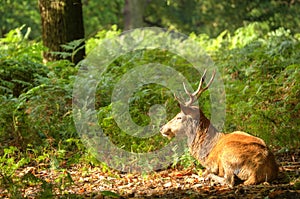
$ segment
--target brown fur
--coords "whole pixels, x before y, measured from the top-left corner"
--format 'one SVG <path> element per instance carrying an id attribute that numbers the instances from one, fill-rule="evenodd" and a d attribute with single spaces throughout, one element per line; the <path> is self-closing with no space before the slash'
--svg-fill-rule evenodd
<path id="1" fill-rule="evenodd" d="M 244 132 L 238 131 L 228 134 L 220 133 L 211 125 L 210 120 L 206 118 L 202 111 L 198 108 L 194 106 L 189 106 L 181 105 L 181 112 L 161 128 L 161 133 L 166 137 L 171 138 L 179 134 L 186 134 L 188 138 L 188 143 L 190 152 L 206 169 L 205 176 L 222 184 L 233 186 L 235 183 L 234 179 L 236 177 L 243 181 L 243 185 L 248 185 L 257 184 L 265 181 L 269 182 L 277 178 L 278 172 L 278 168 L 274 156 L 263 140 Z"/>

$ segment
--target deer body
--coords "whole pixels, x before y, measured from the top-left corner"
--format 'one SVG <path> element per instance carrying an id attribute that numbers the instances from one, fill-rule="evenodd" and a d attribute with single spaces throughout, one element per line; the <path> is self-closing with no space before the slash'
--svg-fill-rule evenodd
<path id="1" fill-rule="evenodd" d="M 184 104 L 180 103 L 181 111 L 170 121 L 161 128 L 162 135 L 171 138 L 176 135 L 186 135 L 188 139 L 188 144 L 190 152 L 206 169 L 203 175 L 222 184 L 233 186 L 235 182 L 235 177 L 242 181 L 244 185 L 250 185 L 273 180 L 277 177 L 278 169 L 274 156 L 268 148 L 263 140 L 257 137 L 251 135 L 244 132 L 238 131 L 232 133 L 226 134 L 217 131 L 199 108 L 191 105 L 200 95 L 205 90 L 206 90 L 213 80 L 213 76 L 205 89 L 202 88 L 202 83 L 204 80 L 205 72 L 201 79 L 200 84 L 196 92 L 191 94 L 186 91 L 191 98 L 189 102 Z"/>

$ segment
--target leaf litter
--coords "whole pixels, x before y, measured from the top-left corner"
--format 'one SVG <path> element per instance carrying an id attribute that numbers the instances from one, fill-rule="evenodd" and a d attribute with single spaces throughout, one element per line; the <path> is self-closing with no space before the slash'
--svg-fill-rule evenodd
<path id="1" fill-rule="evenodd" d="M 265 183 L 250 186 L 238 185 L 231 188 L 213 184 L 203 181 L 203 178 L 197 173 L 201 173 L 195 167 L 185 168 L 180 167 L 172 168 L 147 174 L 133 173 L 122 173 L 114 170 L 104 171 L 99 167 L 78 164 L 62 170 L 46 169 L 41 169 L 38 167 L 28 167 L 19 169 L 16 175 L 20 177 L 28 175 L 37 180 L 38 183 L 28 183 L 21 188 L 22 198 L 39 198 L 44 185 L 53 185 L 51 191 L 53 198 L 132 198 L 170 198 L 174 199 L 179 198 L 275 198 L 300 198 L 300 149 L 291 152 L 277 152 L 276 155 L 277 160 L 280 164 L 280 171 L 279 178 L 271 183 Z M 0 198 L 9 198 L 10 196 L 7 189 L 0 187 Z"/>

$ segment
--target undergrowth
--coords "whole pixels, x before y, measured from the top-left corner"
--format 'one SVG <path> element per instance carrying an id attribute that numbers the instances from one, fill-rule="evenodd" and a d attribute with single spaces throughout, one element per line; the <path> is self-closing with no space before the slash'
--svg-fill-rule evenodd
<path id="1" fill-rule="evenodd" d="M 73 85 L 79 68 L 66 60 L 57 61 L 43 64 L 41 54 L 43 48 L 40 42 L 31 41 L 27 39 L 29 32 L 23 36 L 19 28 L 12 31 L 0 40 L 0 128 L 1 182 L 14 196 L 18 196 L 18 190 L 22 185 L 21 181 L 26 179 L 17 178 L 14 173 L 17 169 L 26 165 L 37 165 L 41 162 L 45 162 L 47 167 L 61 169 L 72 164 L 85 162 L 91 165 L 102 165 L 103 169 L 107 169 L 106 165 L 97 161 L 85 147 L 76 131 L 72 115 L 72 99 Z M 206 35 L 189 35 L 195 40 L 208 52 L 220 72 L 226 88 L 226 121 L 222 131 L 229 132 L 241 130 L 262 138 L 272 147 L 279 147 L 287 149 L 299 148 L 300 140 L 300 41 L 300 34 L 292 35 L 288 29 L 280 28 L 274 31 L 270 31 L 267 25 L 262 23 L 254 23 L 241 28 L 232 34 L 225 30 L 218 38 L 211 38 Z M 169 65 L 183 73 L 196 90 L 198 80 L 201 74 L 196 73 L 187 61 L 169 52 L 157 50 L 148 50 L 144 51 L 135 51 L 130 54 L 122 56 L 112 62 L 98 84 L 96 94 L 96 104 L 98 123 L 113 143 L 127 151 L 141 153 L 158 150 L 170 142 L 157 133 L 149 138 L 139 138 L 129 135 L 120 129 L 112 116 L 111 105 L 111 97 L 114 85 L 125 73 L 136 66 L 151 62 Z M 140 126 L 145 126 L 149 124 L 149 110 L 152 105 L 163 104 L 167 107 L 167 117 L 165 121 L 171 118 L 179 111 L 172 93 L 164 87 L 150 83 L 140 88 L 131 96 L 129 104 L 129 111 L 133 121 Z M 102 32 L 86 42 L 89 52 L 96 44 L 121 33 L 115 28 L 106 32 Z M 174 155 L 174 165 L 180 164 L 186 166 L 199 164 L 186 153 L 182 156 Z M 34 183 L 41 183 L 44 188 L 45 194 L 51 194 L 51 184 L 44 181 L 27 176 Z M 205 96 L 201 101 L 200 105 L 206 113 L 210 115 L 210 104 L 206 102 L 209 97 Z M 63 178 L 69 182 L 67 173 Z"/>

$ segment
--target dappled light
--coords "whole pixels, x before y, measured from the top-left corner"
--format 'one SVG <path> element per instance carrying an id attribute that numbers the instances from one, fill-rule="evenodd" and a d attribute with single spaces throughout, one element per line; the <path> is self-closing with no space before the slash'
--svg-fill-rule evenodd
<path id="1" fill-rule="evenodd" d="M 299 1 L 246 1 L 150 0 L 102 0 L 13 1 L 5 0 L 0 4 L 0 198 L 7 198 L 300 198 L 300 36 Z M 247 165 L 259 176 L 248 183 L 248 174 L 241 170 Z M 216 144 L 219 137 L 214 135 L 221 135 L 229 139 Z"/>

